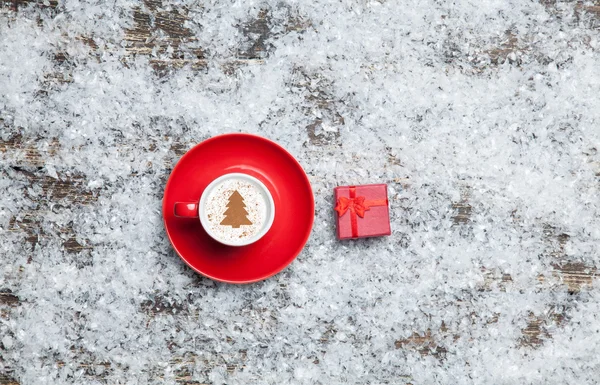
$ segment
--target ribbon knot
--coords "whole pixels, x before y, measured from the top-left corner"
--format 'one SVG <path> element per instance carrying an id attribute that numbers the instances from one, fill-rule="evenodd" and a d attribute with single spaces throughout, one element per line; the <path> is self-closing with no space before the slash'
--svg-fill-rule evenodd
<path id="1" fill-rule="evenodd" d="M 340 217 L 344 215 L 348 210 L 362 218 L 364 218 L 365 211 L 369 210 L 370 208 L 365 201 L 365 196 L 357 196 L 359 197 L 351 198 L 341 197 L 338 199 L 338 203 L 335 209 L 338 213 Z"/>

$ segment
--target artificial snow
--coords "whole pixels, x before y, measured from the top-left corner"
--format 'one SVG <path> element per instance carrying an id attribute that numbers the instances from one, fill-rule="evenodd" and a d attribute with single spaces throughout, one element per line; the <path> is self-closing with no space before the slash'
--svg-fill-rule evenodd
<path id="1" fill-rule="evenodd" d="M 15 13 L 9 0 L 0 8 L 0 140 L 21 142 L 22 150 L 0 148 L 0 292 L 18 296 L 19 305 L 0 305 L 0 371 L 24 384 L 172 384 L 179 383 L 236 384 L 595 384 L 600 373 L 600 290 L 595 278 L 578 292 L 570 292 L 555 266 L 566 263 L 586 265 L 593 273 L 600 263 L 600 207 L 598 202 L 600 158 L 600 36 L 592 2 L 508 0 L 312 1 L 176 1 L 154 11 L 153 2 L 60 0 L 56 9 L 32 2 Z M 162 192 L 173 164 L 184 150 L 213 135 L 243 131 L 265 136 L 287 148 L 306 169 L 315 192 L 316 216 L 312 235 L 304 250 L 286 270 L 262 283 L 240 286 L 217 283 L 198 276 L 177 257 L 164 232 L 161 215 Z M 332 196 L 335 185 L 388 183 L 393 236 L 342 243 L 336 241 Z M 188 45 L 202 47 L 207 65 L 197 70 L 188 65 L 161 75 L 150 60 L 169 60 L 169 50 L 131 56 L 125 41 L 137 12 L 185 15 Z M 270 31 L 262 59 L 236 60 L 255 37 L 242 33 L 242 27 L 258 17 L 266 9 Z M 526 344 L 524 331 L 533 317 L 544 321 L 539 344 Z M 58 194 L 40 186 L 59 186 L 76 182 L 76 192 Z M 455 204 L 469 205 L 468 219 L 457 222 Z M 70 241 L 82 246 L 76 253 L 65 249 Z M 33 164 L 25 149 L 35 152 L 40 164 Z M 158 30 L 156 42 L 171 39 Z M 55 59 L 58 53 L 68 56 L 62 64 Z"/>

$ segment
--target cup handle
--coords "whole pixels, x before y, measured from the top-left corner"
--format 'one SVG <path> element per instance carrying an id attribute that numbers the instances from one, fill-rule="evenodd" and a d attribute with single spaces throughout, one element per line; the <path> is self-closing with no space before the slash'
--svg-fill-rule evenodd
<path id="1" fill-rule="evenodd" d="M 198 218 L 198 203 L 194 202 L 176 202 L 174 206 L 174 213 L 175 217 L 192 218 Z"/>

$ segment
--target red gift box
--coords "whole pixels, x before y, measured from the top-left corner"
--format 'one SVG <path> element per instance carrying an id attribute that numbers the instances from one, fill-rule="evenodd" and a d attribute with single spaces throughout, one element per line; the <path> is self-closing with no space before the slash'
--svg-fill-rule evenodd
<path id="1" fill-rule="evenodd" d="M 337 235 L 338 239 L 344 239 L 383 236 L 391 234 L 389 214 L 389 208 L 387 196 L 387 184 L 373 184 L 371 185 L 349 186 L 342 186 L 334 188 L 336 207 Z"/>

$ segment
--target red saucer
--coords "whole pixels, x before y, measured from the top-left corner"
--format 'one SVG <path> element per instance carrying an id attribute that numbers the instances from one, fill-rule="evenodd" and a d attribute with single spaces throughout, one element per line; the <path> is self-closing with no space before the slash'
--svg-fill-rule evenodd
<path id="1" fill-rule="evenodd" d="M 214 137 L 198 144 L 182 157 L 173 170 L 166 185 L 163 200 L 163 217 L 167 234 L 176 252 L 192 269 L 212 279 L 232 283 L 249 283 L 265 279 L 281 271 L 295 259 L 309 238 L 314 218 L 314 200 L 310 183 L 300 164 L 283 148 L 270 140 L 250 134 L 228 134 Z M 174 202 L 198 201 L 202 192 L 210 182 L 224 173 L 241 172 L 258 178 L 269 190 L 275 202 L 275 219 L 269 232 L 257 242 L 248 246 L 238 247 L 225 246 L 212 239 L 203 229 L 198 218 L 179 218 L 174 216 Z"/>

